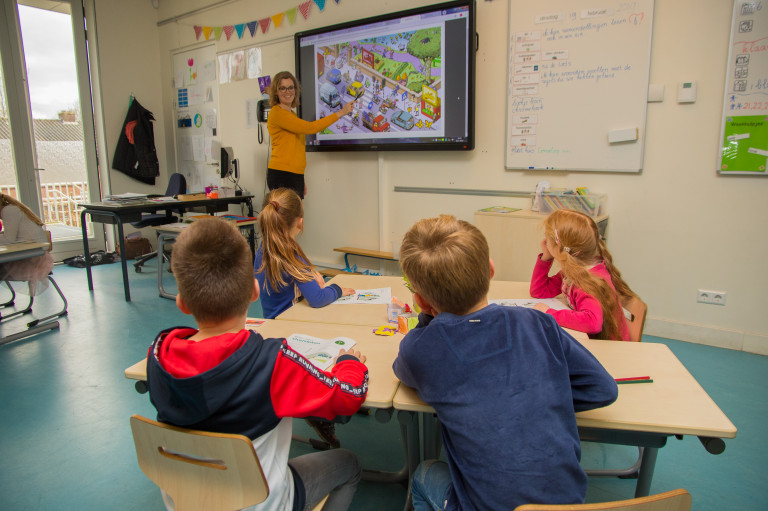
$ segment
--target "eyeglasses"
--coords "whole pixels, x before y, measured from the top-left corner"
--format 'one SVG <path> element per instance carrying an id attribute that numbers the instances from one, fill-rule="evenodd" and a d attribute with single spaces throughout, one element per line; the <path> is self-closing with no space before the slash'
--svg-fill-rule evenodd
<path id="1" fill-rule="evenodd" d="M 292 92 L 295 90 L 295 86 L 291 86 L 285 87 L 286 86 L 282 86 L 278 88 L 278 91 L 283 93 L 288 92 Z"/>

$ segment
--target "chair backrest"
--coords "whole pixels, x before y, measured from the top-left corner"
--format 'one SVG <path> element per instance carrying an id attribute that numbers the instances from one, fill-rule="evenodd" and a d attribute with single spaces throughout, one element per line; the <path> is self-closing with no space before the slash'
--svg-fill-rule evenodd
<path id="1" fill-rule="evenodd" d="M 184 175 L 180 173 L 174 173 L 170 176 L 168 186 L 166 190 L 166 196 L 175 196 L 181 194 L 185 194 L 187 189 L 186 180 Z"/>
<path id="2" fill-rule="evenodd" d="M 631 313 L 632 317 L 627 320 L 630 337 L 630 341 L 639 342 L 642 340 L 642 336 L 647 310 L 647 304 L 638 297 L 636 296 L 622 304 L 624 308 Z"/>
<path id="3" fill-rule="evenodd" d="M 565 505 L 527 504 L 515 507 L 515 511 L 690 511 L 692 502 L 690 494 L 684 488 L 649 496 L 626 500 L 591 504 Z"/>
<path id="4" fill-rule="evenodd" d="M 176 511 L 199 510 L 233 510 L 255 505 L 264 501 L 270 493 L 256 453 L 250 440 L 242 435 L 204 432 L 175 427 L 134 414 L 130 420 L 139 466 L 144 474 L 171 497 Z"/>

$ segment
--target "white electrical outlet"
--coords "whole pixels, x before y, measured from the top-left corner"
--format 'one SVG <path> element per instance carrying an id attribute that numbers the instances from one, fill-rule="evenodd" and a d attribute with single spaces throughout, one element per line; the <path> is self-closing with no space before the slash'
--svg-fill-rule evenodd
<path id="1" fill-rule="evenodd" d="M 726 297 L 727 293 L 722 291 L 705 290 L 699 289 L 697 296 L 697 302 L 702 303 L 720 305 L 725 305 L 726 301 Z"/>

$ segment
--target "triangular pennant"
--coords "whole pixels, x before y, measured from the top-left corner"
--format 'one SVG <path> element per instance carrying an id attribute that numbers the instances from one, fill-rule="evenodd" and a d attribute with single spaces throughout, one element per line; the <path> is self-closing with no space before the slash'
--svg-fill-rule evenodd
<path id="1" fill-rule="evenodd" d="M 296 16 L 297 8 L 293 8 L 289 9 L 284 12 L 289 21 L 291 25 L 294 24 Z"/>
<path id="2" fill-rule="evenodd" d="M 202 28 L 205 39 L 207 41 L 211 35 L 212 27 L 208 26 L 209 27 L 204 27 Z"/>
<path id="3" fill-rule="evenodd" d="M 200 36 L 202 32 L 202 26 L 195 25 L 194 28 L 195 33 L 196 37 L 196 40 L 199 40 Z"/>
<path id="4" fill-rule="evenodd" d="M 274 25 L 276 28 L 280 26 L 282 22 L 284 16 L 283 12 L 278 14 L 274 15 L 271 17 Z"/>
<path id="5" fill-rule="evenodd" d="M 239 39 L 241 39 L 242 38 L 245 26 L 245 24 L 238 24 L 234 26 L 234 27 L 237 33 Z"/>
<path id="6" fill-rule="evenodd" d="M 318 7 L 320 11 L 323 11 L 325 6 L 325 0 L 314 0 L 314 2 Z"/>
<path id="7" fill-rule="evenodd" d="M 260 26 L 262 30 L 262 33 L 266 33 L 267 30 L 269 26 L 271 20 L 272 19 L 268 17 L 260 20 L 259 21 Z"/>
<path id="8" fill-rule="evenodd" d="M 312 2 L 311 0 L 306 1 L 306 2 L 299 4 L 298 8 L 305 20 L 308 18 L 310 9 Z"/>
<path id="9" fill-rule="evenodd" d="M 257 21 L 252 21 L 247 23 L 247 26 L 249 30 L 252 37 L 254 36 L 256 27 L 258 23 Z"/>
<path id="10" fill-rule="evenodd" d="M 222 32 L 222 27 L 220 26 L 216 27 L 213 27 L 214 34 L 217 41 L 219 40 Z"/>
<path id="11" fill-rule="evenodd" d="M 226 36 L 226 39 L 229 40 L 231 36 L 234 31 L 234 26 L 232 25 L 228 25 L 223 27 L 223 30 Z"/>

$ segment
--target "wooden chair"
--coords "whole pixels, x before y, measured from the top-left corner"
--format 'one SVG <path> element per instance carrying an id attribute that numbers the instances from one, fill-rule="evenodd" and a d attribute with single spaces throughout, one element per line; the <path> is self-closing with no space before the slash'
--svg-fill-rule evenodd
<path id="1" fill-rule="evenodd" d="M 660 494 L 626 500 L 601 503 L 570 505 L 527 504 L 516 507 L 514 511 L 690 511 L 692 503 L 691 495 L 685 489 L 678 489 Z"/>
<path id="2" fill-rule="evenodd" d="M 264 502 L 270 492 L 255 450 L 250 440 L 243 435 L 203 432 L 176 427 L 133 414 L 130 420 L 139 466 L 144 474 L 173 499 L 175 511 L 200 510 L 237 510 Z M 323 501 L 315 509 L 322 509 Z"/>
<path id="3" fill-rule="evenodd" d="M 647 310 L 647 304 L 641 300 L 637 295 L 623 304 L 623 306 L 632 316 L 627 318 L 630 337 L 631 342 L 639 342 L 642 340 L 642 336 Z"/>

